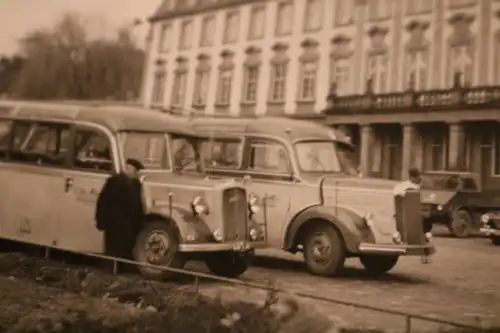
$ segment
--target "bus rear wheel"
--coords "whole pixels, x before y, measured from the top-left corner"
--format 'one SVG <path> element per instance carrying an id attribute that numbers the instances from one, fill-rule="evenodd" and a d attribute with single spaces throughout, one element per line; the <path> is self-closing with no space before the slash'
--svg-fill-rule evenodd
<path id="1" fill-rule="evenodd" d="M 472 230 L 472 218 L 470 214 L 465 210 L 461 209 L 453 213 L 450 223 L 448 227 L 453 236 L 459 238 L 464 238 L 469 236 Z"/>

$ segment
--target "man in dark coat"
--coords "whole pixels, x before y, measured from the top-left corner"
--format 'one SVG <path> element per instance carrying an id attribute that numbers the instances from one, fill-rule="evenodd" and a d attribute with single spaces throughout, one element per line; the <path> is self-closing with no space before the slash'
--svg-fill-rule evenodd
<path id="1" fill-rule="evenodd" d="M 128 259 L 132 259 L 133 248 L 136 242 L 136 238 L 142 227 L 145 214 L 142 198 L 142 185 L 138 179 L 139 171 L 144 168 L 141 162 L 133 159 L 127 159 L 125 172 L 109 177 L 101 191 L 97 201 L 95 214 L 96 226 L 99 230 L 104 232 L 106 254 L 114 257 L 118 257 Z"/>

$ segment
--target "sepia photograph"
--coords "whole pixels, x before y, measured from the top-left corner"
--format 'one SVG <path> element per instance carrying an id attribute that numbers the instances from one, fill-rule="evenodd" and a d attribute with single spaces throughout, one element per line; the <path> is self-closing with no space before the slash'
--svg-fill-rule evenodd
<path id="1" fill-rule="evenodd" d="M 500 333 L 500 0 L 0 0 L 0 271 L 0 332 L 20 333 Z"/>

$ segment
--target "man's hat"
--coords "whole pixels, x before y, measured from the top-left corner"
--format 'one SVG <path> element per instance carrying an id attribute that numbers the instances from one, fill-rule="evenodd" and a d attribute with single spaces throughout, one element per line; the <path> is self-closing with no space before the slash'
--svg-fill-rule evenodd
<path id="1" fill-rule="evenodd" d="M 132 158 L 128 158 L 126 161 L 126 164 L 129 165 L 133 166 L 135 169 L 139 171 L 144 169 L 145 168 L 143 164 L 138 160 Z"/>

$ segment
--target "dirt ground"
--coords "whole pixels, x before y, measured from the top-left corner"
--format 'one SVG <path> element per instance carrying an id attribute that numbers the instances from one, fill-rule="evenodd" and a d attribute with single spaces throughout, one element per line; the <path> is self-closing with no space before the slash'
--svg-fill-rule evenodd
<path id="1" fill-rule="evenodd" d="M 202 293 L 196 293 L 193 283 L 159 283 L 144 281 L 138 275 L 115 276 L 90 268 L 70 266 L 13 253 L 0 255 L 0 332 L 19 333 L 23 332 L 94 333 L 138 332 L 151 333 L 176 333 L 181 332 L 206 333 L 209 326 L 212 333 L 265 333 L 269 332 L 286 333 L 383 332 L 375 329 L 369 329 L 372 316 L 366 316 L 364 321 L 360 321 L 360 313 L 346 312 L 339 322 L 324 315 L 329 312 L 341 315 L 338 309 L 322 314 L 322 304 L 299 301 L 298 312 L 279 321 L 275 318 L 282 315 L 286 297 L 278 295 L 278 305 L 264 306 L 271 298 L 267 292 L 248 293 L 246 288 L 227 287 L 202 281 L 200 288 Z M 401 332 L 401 325 L 395 330 L 387 330 L 386 325 L 384 332 Z M 350 322 L 355 318 L 358 325 L 353 327 Z M 339 327 L 351 327 L 346 330 Z M 436 326 L 434 332 L 440 331 Z"/>
<path id="2" fill-rule="evenodd" d="M 387 275 L 376 278 L 369 276 L 363 269 L 356 258 L 348 260 L 345 271 L 339 277 L 325 278 L 311 276 L 306 270 L 299 256 L 291 256 L 267 250 L 258 252 L 273 259 L 255 261 L 255 265 L 243 275 L 243 279 L 254 280 L 274 280 L 280 288 L 290 292 L 310 294 L 317 296 L 392 310 L 476 326 L 500 327 L 500 247 L 492 245 L 488 238 L 472 237 L 465 239 L 452 239 L 443 233 L 436 240 L 437 252 L 429 265 L 422 264 L 419 258 L 406 257 L 401 259 L 397 266 Z M 404 330 L 405 318 L 356 308 L 301 298 L 301 301 L 323 313 L 340 326 L 356 326 L 378 328 L 396 332 Z M 261 292 L 238 287 L 209 285 L 202 288 L 202 292 L 212 295 L 222 289 L 232 296 L 259 300 L 262 296 Z M 418 331 L 434 332 L 445 326 L 415 319 L 412 327 Z M 287 262 L 275 259 L 276 257 L 288 258 Z"/>

